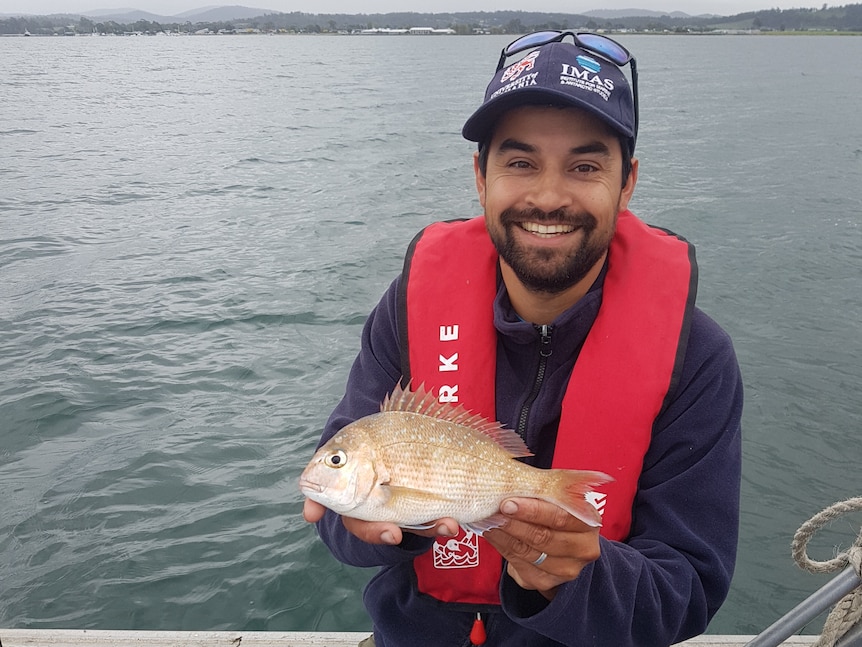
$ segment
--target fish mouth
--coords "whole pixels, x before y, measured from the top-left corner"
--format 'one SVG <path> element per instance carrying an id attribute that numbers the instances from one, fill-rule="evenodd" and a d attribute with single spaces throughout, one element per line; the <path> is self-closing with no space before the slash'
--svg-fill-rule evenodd
<path id="1" fill-rule="evenodd" d="M 300 490 L 304 493 L 319 493 L 323 491 L 323 487 L 320 485 L 309 480 L 304 478 L 300 478 L 299 482 L 299 486 Z"/>

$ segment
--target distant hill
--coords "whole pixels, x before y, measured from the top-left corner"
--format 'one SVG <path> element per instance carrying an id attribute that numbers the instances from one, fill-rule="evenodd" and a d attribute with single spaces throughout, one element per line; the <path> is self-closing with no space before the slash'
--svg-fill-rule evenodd
<path id="1" fill-rule="evenodd" d="M 114 8 L 112 9 L 97 9 L 84 12 L 80 15 L 99 17 L 110 15 L 123 15 L 140 11 L 133 8 Z"/>
<path id="2" fill-rule="evenodd" d="M 197 14 L 209 11 L 213 9 L 218 9 L 222 7 L 222 5 L 211 5 L 213 6 L 201 7 L 186 11 L 181 13 L 175 14 L 175 17 L 182 18 L 193 16 Z"/>
<path id="3" fill-rule="evenodd" d="M 120 23 L 127 23 L 142 20 L 161 22 L 217 22 L 250 19 L 274 12 L 270 10 L 233 5 L 235 6 L 212 6 L 204 7 L 169 16 L 155 14 L 134 9 L 101 9 L 81 13 L 80 15 L 105 21 L 111 20 Z"/>
<path id="4" fill-rule="evenodd" d="M 242 6 L 211 6 L 173 16 L 160 16 L 132 9 L 100 10 L 82 14 L 60 14 L 48 16 L 0 16 L 0 34 L 28 34 L 35 35 L 113 33 L 135 32 L 152 34 L 161 32 L 250 33 L 270 32 L 291 33 L 351 33 L 374 27 L 403 28 L 417 27 L 448 28 L 459 34 L 485 33 L 521 34 L 540 29 L 572 29 L 669 33 L 808 32 L 862 32 L 862 4 L 802 9 L 767 9 L 726 16 L 706 15 L 692 16 L 683 12 L 661 12 L 639 9 L 593 11 L 586 14 L 557 13 L 508 10 L 443 13 L 393 12 L 388 13 L 322 14 L 298 12 L 275 12 Z"/>
<path id="5" fill-rule="evenodd" d="M 140 20 L 151 21 L 158 21 L 165 20 L 166 17 L 135 9 L 103 9 L 75 14 L 97 19 L 100 21 L 112 20 L 119 23 L 126 23 L 135 22 Z"/>
<path id="6" fill-rule="evenodd" d="M 268 14 L 279 13 L 272 10 L 262 9 L 234 5 L 236 6 L 218 6 L 198 9 L 185 12 L 176 16 L 192 22 L 213 22 L 250 19 Z"/>
<path id="7" fill-rule="evenodd" d="M 210 5 L 175 14 L 166 15 L 156 14 L 132 8 L 101 8 L 78 13 L 61 15 L 79 15 L 102 20 L 112 20 L 116 22 L 124 22 L 142 20 L 164 22 L 181 20 L 193 22 L 214 22 L 236 20 L 244 20 L 282 12 L 239 5 Z M 631 17 L 659 18 L 663 16 L 682 19 L 694 17 L 683 11 L 663 12 L 647 9 L 631 8 L 629 9 L 602 9 L 585 12 L 578 15 L 602 19 L 615 19 Z M 0 13 L 0 17 L 35 15 L 18 13 L 12 14 Z M 715 14 L 703 14 L 696 17 L 715 17 Z"/>
<path id="8" fill-rule="evenodd" d="M 581 14 L 592 18 L 611 19 L 615 19 L 631 17 L 646 17 L 659 18 L 663 16 L 668 16 L 672 18 L 689 18 L 693 16 L 682 11 L 664 12 L 660 12 L 651 10 L 631 8 L 633 9 L 623 9 L 611 10 L 609 9 L 589 11 Z"/>

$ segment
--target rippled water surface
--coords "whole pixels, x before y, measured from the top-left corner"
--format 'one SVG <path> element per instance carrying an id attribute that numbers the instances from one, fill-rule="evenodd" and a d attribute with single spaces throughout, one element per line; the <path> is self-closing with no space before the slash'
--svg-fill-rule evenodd
<path id="1" fill-rule="evenodd" d="M 365 316 L 397 272 L 412 234 L 432 220 L 477 214 L 469 145 L 458 136 L 463 121 L 478 103 L 505 37 L 262 37 L 162 38 L 0 38 L 0 565 L 0 626 L 105 629 L 361 630 L 369 627 L 358 592 L 370 573 L 336 564 L 301 517 L 296 480 L 341 392 Z M 859 117 L 862 72 L 855 64 L 862 42 L 854 37 L 628 37 L 621 38 L 638 57 L 641 85 L 640 181 L 632 208 L 647 221 L 675 230 L 697 244 L 701 271 L 699 303 L 733 335 L 747 387 L 741 555 L 731 597 L 711 627 L 713 633 L 756 633 L 826 581 L 797 571 L 789 556 L 789 541 L 799 524 L 833 501 L 862 494 L 860 431 L 862 416 L 862 121 Z M 861 520 L 837 522 L 819 549 L 821 558 L 851 543 Z"/>

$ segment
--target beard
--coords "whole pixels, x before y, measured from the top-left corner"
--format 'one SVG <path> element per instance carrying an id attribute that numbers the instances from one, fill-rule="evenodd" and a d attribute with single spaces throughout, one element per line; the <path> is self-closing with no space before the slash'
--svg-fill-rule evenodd
<path id="1" fill-rule="evenodd" d="M 512 270 L 521 283 L 530 291 L 551 294 L 558 294 L 579 283 L 602 258 L 608 250 L 615 228 L 616 216 L 609 231 L 599 230 L 597 218 L 587 212 L 572 214 L 562 209 L 547 213 L 539 209 L 523 210 L 509 208 L 500 213 L 499 224 L 487 226 L 489 235 L 499 255 Z M 582 235 L 577 248 L 529 248 L 519 244 L 512 232 L 523 221 L 542 223 L 559 223 L 573 225 Z"/>

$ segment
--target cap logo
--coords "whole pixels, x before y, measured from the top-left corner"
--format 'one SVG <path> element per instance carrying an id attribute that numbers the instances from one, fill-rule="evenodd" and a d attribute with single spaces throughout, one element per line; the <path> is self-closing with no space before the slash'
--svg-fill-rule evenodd
<path id="1" fill-rule="evenodd" d="M 608 101 L 614 89 L 614 80 L 600 77 L 601 66 L 596 60 L 586 56 L 579 56 L 575 59 L 578 65 L 563 63 L 560 78 L 560 85 L 570 86 L 599 95 L 603 100 Z"/>
<path id="2" fill-rule="evenodd" d="M 587 56 L 580 55 L 575 58 L 580 66 L 596 74 L 598 74 L 601 70 L 601 65 L 595 60 Z"/>
<path id="3" fill-rule="evenodd" d="M 533 69 L 535 61 L 539 55 L 539 50 L 534 50 L 524 58 L 510 66 L 505 70 L 499 82 L 503 84 L 511 80 L 517 79 L 522 73 Z"/>

